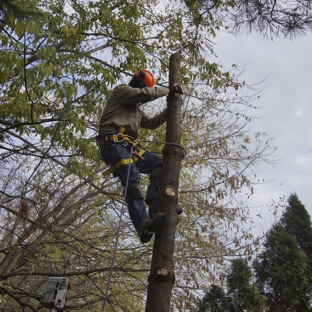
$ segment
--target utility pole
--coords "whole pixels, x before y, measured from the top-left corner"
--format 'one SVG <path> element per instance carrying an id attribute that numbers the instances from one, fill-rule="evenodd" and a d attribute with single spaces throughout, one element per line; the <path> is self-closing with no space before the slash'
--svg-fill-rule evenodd
<path id="1" fill-rule="evenodd" d="M 184 158 L 184 149 L 180 147 L 181 127 L 181 112 L 182 100 L 181 96 L 177 94 L 173 94 L 168 97 L 167 105 L 168 107 L 168 115 L 166 135 L 166 144 L 163 151 L 164 163 L 164 168 L 160 188 L 159 211 L 164 212 L 167 217 L 166 221 L 163 227 L 156 232 L 153 251 L 150 274 L 148 281 L 148 291 L 146 308 L 146 312 L 169 312 L 170 308 L 171 295 L 174 282 L 175 282 L 173 253 L 174 255 L 175 233 L 178 220 L 177 213 L 177 209 L 179 182 L 179 176 L 182 159 Z M 176 84 L 180 85 L 180 71 L 181 55 L 177 53 L 170 56 L 169 66 L 169 84 Z"/>

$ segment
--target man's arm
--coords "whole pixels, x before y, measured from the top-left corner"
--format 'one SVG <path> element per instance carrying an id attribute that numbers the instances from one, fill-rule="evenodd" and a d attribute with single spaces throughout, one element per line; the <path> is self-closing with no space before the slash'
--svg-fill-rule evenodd
<path id="1" fill-rule="evenodd" d="M 127 104 L 132 105 L 130 104 L 144 103 L 155 100 L 156 99 L 161 97 L 166 96 L 170 93 L 170 89 L 165 87 L 157 87 L 149 88 L 147 87 L 139 89 L 140 88 L 133 88 L 127 85 L 121 85 L 116 89 L 119 103 L 123 104 Z"/>
<path id="2" fill-rule="evenodd" d="M 162 125 L 163 123 L 167 121 L 167 108 L 164 110 L 159 114 L 154 116 L 155 117 L 150 117 L 147 115 L 143 113 L 142 112 L 142 117 L 140 126 L 143 128 L 150 129 L 155 129 Z"/>

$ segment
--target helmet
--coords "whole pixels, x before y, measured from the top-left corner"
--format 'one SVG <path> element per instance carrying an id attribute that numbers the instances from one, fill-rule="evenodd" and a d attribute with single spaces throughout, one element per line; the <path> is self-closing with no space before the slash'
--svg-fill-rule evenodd
<path id="1" fill-rule="evenodd" d="M 155 78 L 151 72 L 147 70 L 144 69 L 136 72 L 135 72 L 129 84 L 131 87 L 138 88 L 148 87 L 152 87 L 154 86 L 156 81 Z"/>

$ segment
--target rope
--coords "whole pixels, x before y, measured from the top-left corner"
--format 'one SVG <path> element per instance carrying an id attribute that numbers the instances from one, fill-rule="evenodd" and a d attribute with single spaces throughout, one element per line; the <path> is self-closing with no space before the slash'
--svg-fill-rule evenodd
<path id="1" fill-rule="evenodd" d="M 131 164 L 129 164 L 128 167 L 127 178 L 126 182 L 124 195 L 122 205 L 121 212 L 120 210 L 119 222 L 117 231 L 116 236 L 115 243 L 114 247 L 112 260 L 111 264 L 109 277 L 108 279 L 105 297 L 103 301 L 102 309 L 101 312 L 102 312 L 105 310 L 107 299 L 108 301 L 108 294 L 110 287 L 111 280 L 113 271 L 114 264 L 116 257 L 117 246 L 120 232 L 122 217 L 125 206 L 126 197 L 127 193 L 128 186 L 130 173 L 130 168 Z M 132 147 L 130 153 L 132 154 Z"/>

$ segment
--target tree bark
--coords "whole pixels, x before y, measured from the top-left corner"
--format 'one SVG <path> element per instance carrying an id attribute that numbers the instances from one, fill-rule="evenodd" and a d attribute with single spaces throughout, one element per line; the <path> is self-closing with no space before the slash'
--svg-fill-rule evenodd
<path id="1" fill-rule="evenodd" d="M 181 162 L 184 156 L 184 150 L 180 147 L 181 127 L 181 110 L 182 100 L 180 95 L 175 94 L 169 96 L 167 101 L 168 109 L 168 115 L 166 135 L 166 144 L 163 151 L 164 163 L 164 167 L 160 189 L 159 210 L 165 213 L 167 217 L 166 221 L 163 227 L 156 232 L 153 250 L 147 297 L 146 312 L 166 312 L 170 310 L 170 304 L 173 285 L 175 281 L 173 256 L 174 252 L 175 232 L 178 220 L 177 215 L 177 208 L 179 181 L 179 177 Z M 170 56 L 169 71 L 169 84 L 180 84 L 180 70 L 181 54 L 174 54 Z"/>

